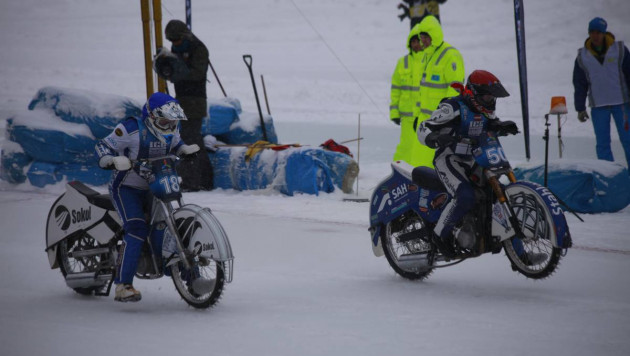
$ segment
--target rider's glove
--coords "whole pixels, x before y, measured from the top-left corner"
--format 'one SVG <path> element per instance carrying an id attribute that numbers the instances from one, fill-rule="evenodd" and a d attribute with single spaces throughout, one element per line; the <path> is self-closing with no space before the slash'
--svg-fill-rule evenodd
<path id="1" fill-rule="evenodd" d="M 199 146 L 197 144 L 189 145 L 183 144 L 185 145 L 180 146 L 176 154 L 179 156 L 184 157 L 194 157 L 200 150 Z"/>
<path id="2" fill-rule="evenodd" d="M 491 120 L 489 125 L 488 130 L 497 132 L 496 133 L 501 136 L 504 135 L 508 135 L 510 134 L 515 135 L 519 132 L 516 124 L 512 121 L 501 121 L 497 120 Z"/>
<path id="3" fill-rule="evenodd" d="M 400 120 L 401 122 L 400 118 L 395 118 L 391 119 L 392 122 L 397 125 L 400 126 Z"/>
<path id="4" fill-rule="evenodd" d="M 581 122 L 585 122 L 589 119 L 589 115 L 588 114 L 585 110 L 583 111 L 578 112 L 578 120 Z"/>
<path id="5" fill-rule="evenodd" d="M 115 156 L 107 155 L 102 157 L 99 161 L 99 166 L 105 169 L 110 169 L 115 168 L 116 170 L 123 171 L 129 170 L 131 167 L 131 162 L 128 157 L 124 156 Z"/>

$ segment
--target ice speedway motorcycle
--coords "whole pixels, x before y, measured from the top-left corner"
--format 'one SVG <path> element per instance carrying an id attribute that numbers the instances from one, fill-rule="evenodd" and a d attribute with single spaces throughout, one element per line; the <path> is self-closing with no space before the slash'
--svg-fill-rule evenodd
<path id="1" fill-rule="evenodd" d="M 532 279 L 542 279 L 552 274 L 572 243 L 568 225 L 559 202 L 552 192 L 545 187 L 532 182 L 517 180 L 507 159 L 496 133 L 491 131 L 477 142 L 470 142 L 475 163 L 469 175 L 475 191 L 475 206 L 454 230 L 453 247 L 457 253 L 455 258 L 446 258 L 432 241 L 433 228 L 450 197 L 433 169 L 426 167 L 413 167 L 403 162 L 392 162 L 392 174 L 377 185 L 370 199 L 370 230 L 373 252 L 377 257 L 384 255 L 395 272 L 407 279 L 422 280 L 428 277 L 436 268 L 445 267 L 488 253 L 496 254 L 504 250 L 511 263 L 512 269 Z M 534 253 L 545 258 L 534 263 L 524 256 Z"/>
<path id="2" fill-rule="evenodd" d="M 213 306 L 220 298 L 225 284 L 232 281 L 234 256 L 226 233 L 210 209 L 191 204 L 184 204 L 179 185 L 179 178 L 174 168 L 177 156 L 164 157 L 134 161 L 133 167 L 149 184 L 153 197 L 152 207 L 147 220 L 151 229 L 164 229 L 162 256 L 155 256 L 149 237 L 143 246 L 135 278 L 146 279 L 156 279 L 169 274 L 179 294 L 192 307 L 203 309 Z M 66 191 L 54 203 L 48 215 L 46 231 L 46 248 L 51 268 L 59 268 L 67 285 L 79 294 L 107 296 L 110 292 L 115 272 L 115 264 L 124 233 L 120 220 L 108 194 L 100 194 L 77 180 L 67 184 Z"/>

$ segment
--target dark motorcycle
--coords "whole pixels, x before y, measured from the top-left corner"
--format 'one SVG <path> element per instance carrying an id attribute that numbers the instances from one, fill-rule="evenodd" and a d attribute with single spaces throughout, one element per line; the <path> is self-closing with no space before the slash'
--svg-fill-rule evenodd
<path id="1" fill-rule="evenodd" d="M 456 252 L 456 257 L 445 257 L 432 240 L 433 229 L 445 206 L 451 198 L 434 170 L 427 167 L 413 167 L 401 161 L 392 163 L 392 174 L 376 186 L 370 201 L 370 231 L 373 251 L 376 256 L 385 255 L 391 267 L 404 278 L 415 280 L 427 278 L 435 268 L 446 267 L 483 254 L 505 251 L 513 269 L 529 278 L 538 279 L 547 277 L 554 272 L 561 258 L 572 244 L 571 236 L 562 208 L 553 193 L 545 187 L 532 182 L 517 180 L 507 159 L 496 133 L 490 132 L 479 142 L 469 142 L 476 163 L 468 174 L 475 190 L 475 205 L 454 230 L 453 248 Z M 538 257 L 535 261 L 530 256 Z"/>

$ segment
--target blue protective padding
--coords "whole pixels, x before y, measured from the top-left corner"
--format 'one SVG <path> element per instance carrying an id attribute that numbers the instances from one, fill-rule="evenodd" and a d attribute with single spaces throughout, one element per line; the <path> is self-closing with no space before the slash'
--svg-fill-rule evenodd
<path id="1" fill-rule="evenodd" d="M 93 164 L 97 161 L 94 149 L 96 142 L 93 138 L 81 135 L 70 135 L 62 131 L 57 131 L 32 128 L 25 126 L 12 124 L 11 120 L 8 120 L 7 131 L 10 140 L 19 143 L 25 152 L 35 160 L 52 163 L 82 163 Z"/>
<path id="2" fill-rule="evenodd" d="M 71 181 L 76 180 L 95 186 L 103 185 L 109 182 L 112 171 L 102 169 L 95 165 L 88 165 L 72 163 L 60 164 L 58 165 L 55 173 L 57 177 L 65 178 L 68 182 Z"/>
<path id="3" fill-rule="evenodd" d="M 61 181 L 65 178 L 68 181 L 78 180 L 84 183 L 96 186 L 106 184 L 109 180 L 111 175 L 111 171 L 101 169 L 97 166 L 91 166 L 80 164 L 71 163 L 65 164 L 58 164 L 45 162 L 35 161 L 31 165 L 27 173 L 28 180 L 32 185 L 40 188 L 50 184 L 55 184 Z"/>
<path id="4" fill-rule="evenodd" d="M 287 158 L 285 170 L 286 176 L 286 187 L 282 192 L 288 195 L 292 195 L 296 192 L 318 195 L 319 191 L 329 193 L 335 190 L 332 180 L 330 170 L 324 161 L 318 158 L 315 155 L 307 153 L 301 154 L 292 154 Z"/>
<path id="5" fill-rule="evenodd" d="M 548 188 L 570 208 L 576 212 L 587 213 L 616 212 L 626 207 L 630 202 L 630 179 L 627 168 L 613 162 L 603 161 L 592 161 L 583 160 L 578 165 L 569 163 L 564 164 L 555 162 L 549 165 L 548 172 Z M 539 184 L 544 184 L 544 164 L 530 167 L 514 169 L 515 174 L 519 180 L 525 180 L 535 182 Z"/>
<path id="6" fill-rule="evenodd" d="M 204 118 L 202 124 L 202 135 L 211 135 L 216 136 L 224 134 L 228 132 L 233 122 L 237 120 L 237 114 L 235 109 L 231 107 L 216 105 L 209 106 L 209 116 Z"/>
<path id="7" fill-rule="evenodd" d="M 209 116 L 203 119 L 202 128 L 202 135 L 211 135 L 216 136 L 226 134 L 230 129 L 230 127 L 234 122 L 239 120 L 239 115 L 242 111 L 241 105 L 238 99 L 229 97 L 225 97 L 220 99 L 208 99 L 208 106 L 209 104 L 208 112 Z"/>
<path id="8" fill-rule="evenodd" d="M 10 183 L 17 184 L 25 182 L 27 178 L 24 169 L 33 159 L 24 152 L 8 151 L 3 150 L 0 160 L 0 178 Z"/>
<path id="9" fill-rule="evenodd" d="M 28 180 L 32 185 L 40 188 L 50 184 L 54 184 L 62 180 L 61 176 L 57 176 L 55 173 L 57 166 L 56 164 L 43 162 L 33 162 L 29 169 L 27 173 Z"/>
<path id="10" fill-rule="evenodd" d="M 228 132 L 217 136 L 218 140 L 228 144 L 243 144 L 254 143 L 260 140 L 264 140 L 262 129 L 260 122 L 260 116 L 258 113 L 242 112 L 238 117 L 231 125 Z M 278 139 L 275 130 L 272 117 L 268 115 L 263 115 L 267 136 L 267 141 L 271 143 L 278 143 Z"/>
<path id="11" fill-rule="evenodd" d="M 214 184 L 216 188 L 243 190 L 263 189 L 272 187 L 284 194 L 292 195 L 296 193 L 317 194 L 321 192 L 333 192 L 335 187 L 333 170 L 342 171 L 343 169 L 337 167 L 333 168 L 324 160 L 320 158 L 327 156 L 322 149 L 307 149 L 291 148 L 281 151 L 266 149 L 253 156 L 249 162 L 245 161 L 246 148 L 235 147 L 231 148 L 224 147 L 213 153 L 209 153 L 214 173 Z M 338 155 L 347 156 L 341 153 L 330 152 L 330 156 Z M 342 159 L 337 160 L 333 158 L 329 162 L 346 162 Z"/>
<path id="12" fill-rule="evenodd" d="M 118 122 L 130 116 L 135 116 L 139 117 L 141 114 L 141 107 L 131 99 L 121 96 L 53 87 L 44 87 L 39 90 L 28 106 L 29 110 L 40 109 L 48 109 L 52 111 L 59 117 L 65 121 L 69 122 L 86 124 L 94 136 L 99 139 L 108 135 L 114 128 Z"/>

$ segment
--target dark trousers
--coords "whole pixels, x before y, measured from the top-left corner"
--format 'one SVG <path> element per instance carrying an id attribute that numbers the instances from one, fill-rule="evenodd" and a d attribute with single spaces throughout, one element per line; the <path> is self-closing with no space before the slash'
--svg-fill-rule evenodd
<path id="1" fill-rule="evenodd" d="M 189 145 L 196 144 L 200 147 L 200 151 L 195 159 L 183 160 L 177 167 L 178 174 L 183 178 L 182 188 L 184 191 L 205 190 L 209 190 L 213 189 L 213 172 L 209 158 L 203 142 L 203 138 L 201 133 L 202 121 L 207 114 L 207 104 L 205 98 L 183 97 L 178 99 L 188 119 L 181 122 L 181 127 L 180 134 L 184 142 Z"/>

